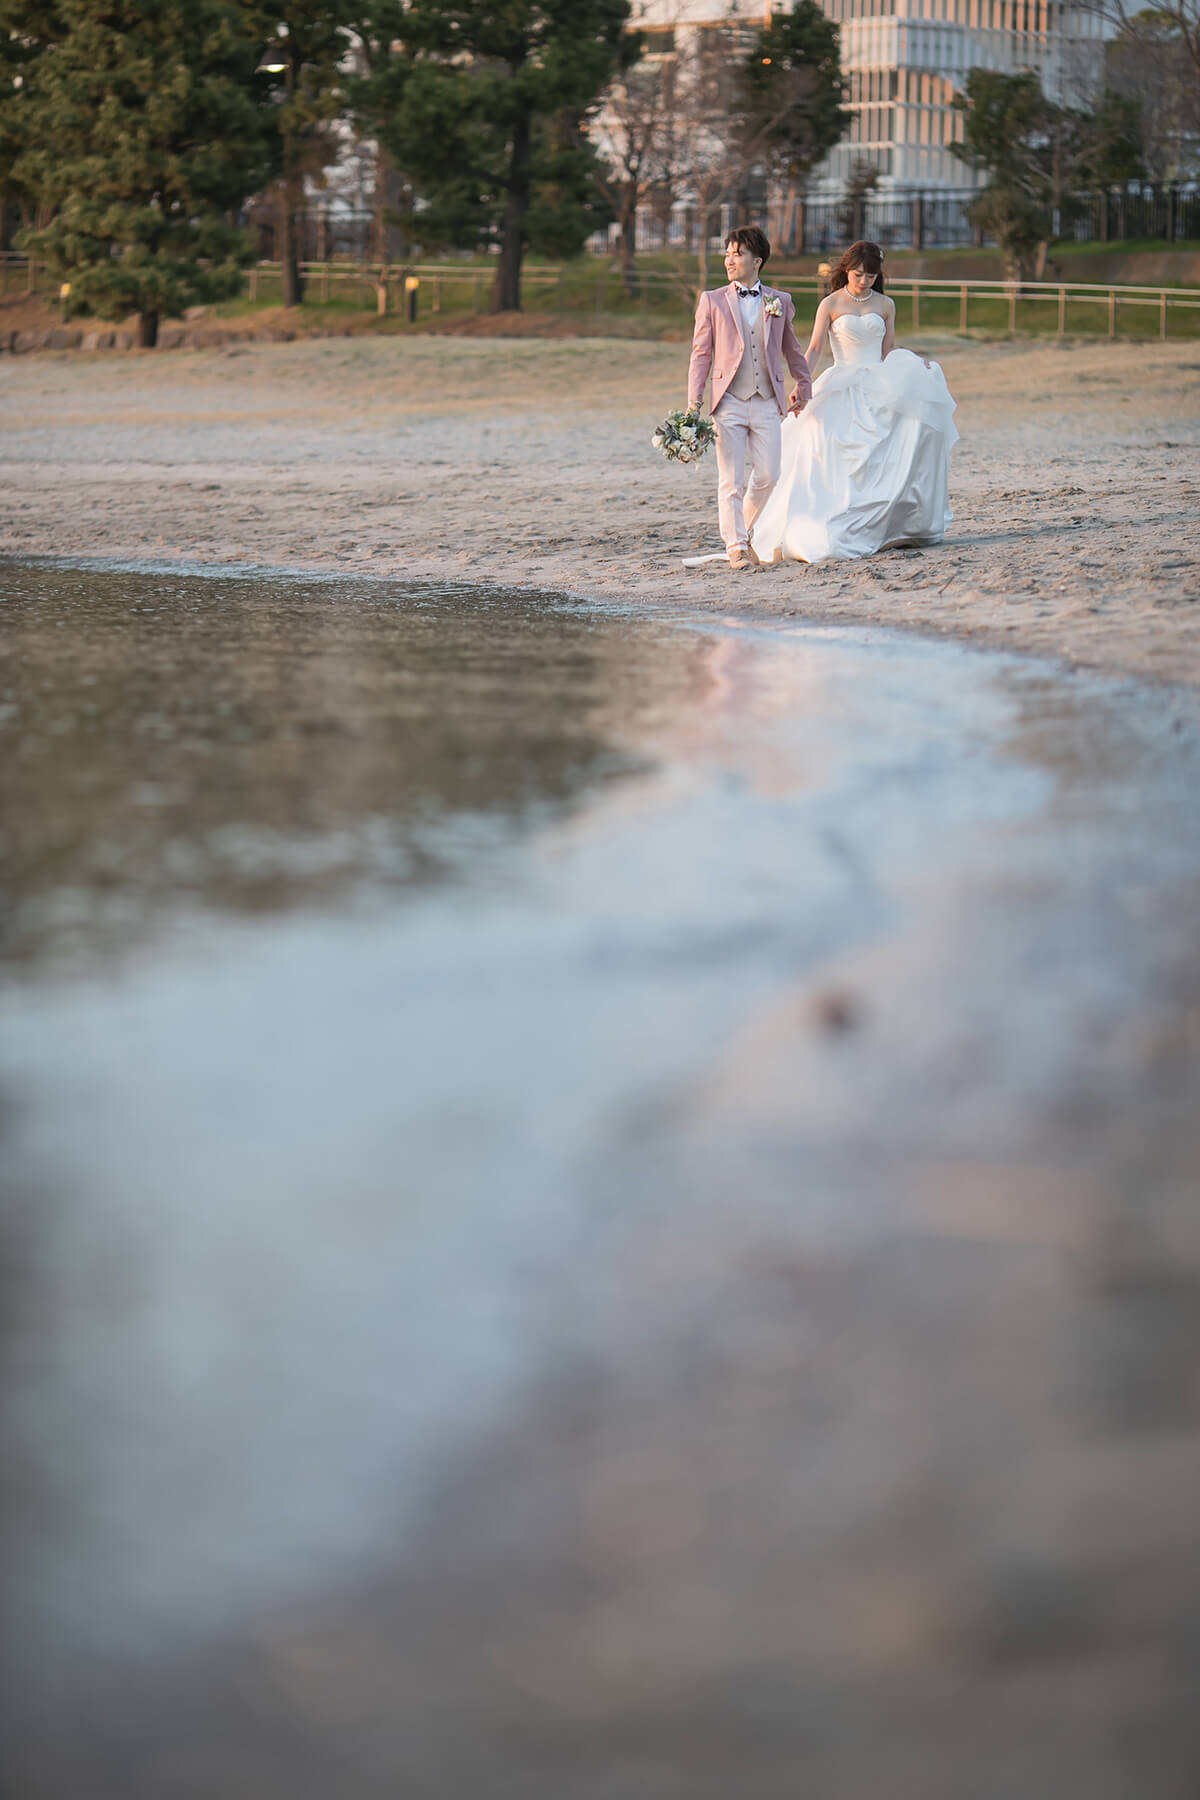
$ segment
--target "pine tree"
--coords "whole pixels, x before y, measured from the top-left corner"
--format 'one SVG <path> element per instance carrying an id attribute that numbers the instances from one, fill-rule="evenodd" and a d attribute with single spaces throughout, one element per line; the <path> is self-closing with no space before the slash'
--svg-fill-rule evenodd
<path id="1" fill-rule="evenodd" d="M 28 146 L 30 103 L 40 59 L 60 34 L 60 23 L 52 0 L 0 0 L 0 209 L 15 204 L 25 225 L 31 225 L 37 218 L 37 202 L 32 190 L 17 174 L 17 161 Z"/>
<path id="2" fill-rule="evenodd" d="M 413 0 L 401 9 L 395 32 L 404 45 L 375 89 L 359 96 L 362 116 L 419 190 L 424 209 L 418 215 L 424 240 L 499 247 L 492 303 L 494 312 L 520 308 L 522 259 L 527 248 L 553 255 L 577 254 L 590 232 L 605 220 L 596 173 L 597 156 L 587 137 L 588 120 L 620 61 L 629 0 L 491 0 Z"/>
<path id="3" fill-rule="evenodd" d="M 69 286 L 66 313 L 138 314 L 141 345 L 156 343 L 159 317 L 235 292 L 252 253 L 249 238 L 230 216 L 270 175 L 270 138 L 255 71 L 262 44 L 261 16 L 242 0 L 59 0 L 60 36 L 37 63 L 25 119 L 29 145 L 16 162 L 16 174 L 54 215 L 43 228 L 22 233 L 22 243 Z"/>

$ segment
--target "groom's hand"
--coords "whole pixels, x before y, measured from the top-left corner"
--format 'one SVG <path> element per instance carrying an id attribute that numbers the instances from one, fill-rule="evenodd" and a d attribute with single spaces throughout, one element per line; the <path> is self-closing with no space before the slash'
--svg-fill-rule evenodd
<path id="1" fill-rule="evenodd" d="M 798 385 L 789 397 L 789 408 L 792 413 L 797 414 L 804 410 L 808 400 L 802 396 Z"/>

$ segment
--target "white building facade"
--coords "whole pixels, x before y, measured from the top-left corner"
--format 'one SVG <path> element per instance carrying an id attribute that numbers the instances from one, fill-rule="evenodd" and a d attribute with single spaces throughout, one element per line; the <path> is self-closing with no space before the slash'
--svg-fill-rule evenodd
<path id="1" fill-rule="evenodd" d="M 1105 28 L 1097 14 L 1061 0 L 822 0 L 824 12 L 839 25 L 852 121 L 850 132 L 817 173 L 812 191 L 843 188 L 854 162 L 869 162 L 879 173 L 881 190 L 925 191 L 972 186 L 971 173 L 949 148 L 962 137 L 962 118 L 952 105 L 973 67 L 1008 73 L 1029 69 L 1037 71 L 1049 99 L 1089 104 L 1102 82 Z"/>
<path id="2" fill-rule="evenodd" d="M 878 173 L 880 196 L 963 192 L 977 185 L 971 170 L 949 148 L 962 134 L 962 120 L 952 104 L 974 66 L 1002 72 L 1036 69 L 1049 98 L 1087 105 L 1101 87 L 1106 26 L 1095 13 L 1067 0 L 820 0 L 825 14 L 839 26 L 851 129 L 808 182 L 810 200 L 832 199 L 843 193 L 853 166 L 866 163 Z M 633 24 L 647 33 L 648 50 L 686 55 L 688 37 L 696 31 L 729 30 L 732 50 L 784 6 L 764 5 L 761 0 L 635 0 Z"/>

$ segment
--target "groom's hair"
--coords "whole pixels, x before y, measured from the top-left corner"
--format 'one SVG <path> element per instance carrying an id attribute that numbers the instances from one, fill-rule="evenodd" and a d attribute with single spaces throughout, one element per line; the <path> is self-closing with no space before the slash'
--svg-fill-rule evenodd
<path id="1" fill-rule="evenodd" d="M 753 257 L 758 258 L 764 267 L 769 258 L 770 254 L 770 243 L 764 232 L 756 226 L 744 226 L 733 229 L 726 235 L 725 244 L 726 249 L 732 244 L 737 250 L 747 252 Z"/>

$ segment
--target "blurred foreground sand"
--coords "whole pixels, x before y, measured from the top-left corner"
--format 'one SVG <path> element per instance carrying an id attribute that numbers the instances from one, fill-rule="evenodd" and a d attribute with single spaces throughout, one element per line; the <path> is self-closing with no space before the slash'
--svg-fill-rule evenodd
<path id="1" fill-rule="evenodd" d="M 926 552 L 893 552 L 861 564 L 791 565 L 747 582 L 719 566 L 688 574 L 680 557 L 717 547 L 714 463 L 695 469 L 666 466 L 648 444 L 653 424 L 684 397 L 687 345 L 587 340 L 341 339 L 126 355 L 43 354 L 5 360 L 1 373 L 5 504 L 0 522 L 0 552 L 253 563 L 540 587 L 672 610 L 748 608 L 813 619 L 913 625 L 1154 679 L 1200 681 L 1200 345 L 1114 343 L 985 345 L 927 333 L 919 345 L 941 360 L 959 404 L 960 443 L 951 462 L 955 524 L 945 544 Z"/>

